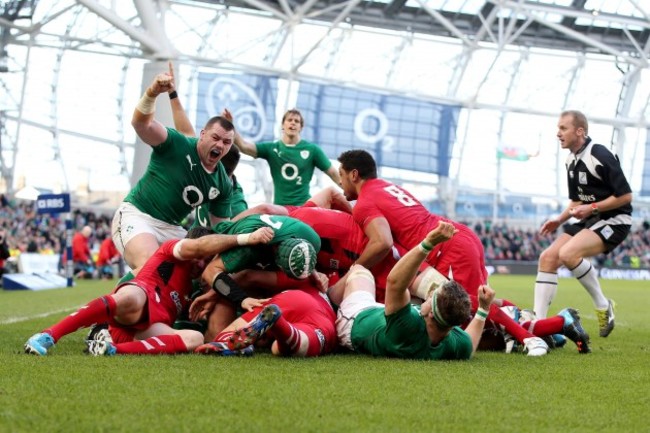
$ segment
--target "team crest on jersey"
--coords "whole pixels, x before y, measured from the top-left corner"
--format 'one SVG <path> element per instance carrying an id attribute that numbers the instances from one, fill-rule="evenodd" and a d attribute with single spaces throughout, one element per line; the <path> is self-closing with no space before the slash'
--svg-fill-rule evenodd
<path id="1" fill-rule="evenodd" d="M 177 313 L 178 314 L 182 313 L 182 303 L 179 296 L 178 292 L 174 291 L 170 292 L 170 296 L 172 299 L 176 307 Z"/>
<path id="2" fill-rule="evenodd" d="M 579 178 L 578 180 L 580 184 L 586 185 L 587 183 L 587 173 L 585 172 L 579 172 Z"/>
<path id="3" fill-rule="evenodd" d="M 209 200 L 214 200 L 219 194 L 220 193 L 218 189 L 214 187 L 211 187 L 209 191 L 208 196 Z"/>
<path id="4" fill-rule="evenodd" d="M 334 259 L 330 259 L 329 264 L 330 265 L 329 267 L 333 269 L 339 269 L 339 260 Z"/>
<path id="5" fill-rule="evenodd" d="M 320 347 L 320 351 L 318 352 L 322 353 L 323 350 L 325 345 L 325 338 L 324 334 L 321 329 L 317 328 L 316 327 L 315 332 L 319 341 Z"/>
<path id="6" fill-rule="evenodd" d="M 309 152 L 308 150 L 304 150 L 300 152 L 300 156 L 304 159 L 306 159 L 308 158 L 310 153 Z"/>

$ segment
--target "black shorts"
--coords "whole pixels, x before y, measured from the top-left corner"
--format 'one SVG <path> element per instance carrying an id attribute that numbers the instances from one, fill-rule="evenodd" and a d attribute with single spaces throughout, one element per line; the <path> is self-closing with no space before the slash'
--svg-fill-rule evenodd
<path id="1" fill-rule="evenodd" d="M 563 228 L 565 233 L 573 236 L 583 229 L 588 229 L 599 235 L 605 246 L 605 253 L 609 253 L 617 246 L 623 242 L 628 235 L 631 229 L 631 216 L 626 214 L 619 214 L 602 220 L 599 215 L 578 222 L 573 224 L 565 224 Z"/>

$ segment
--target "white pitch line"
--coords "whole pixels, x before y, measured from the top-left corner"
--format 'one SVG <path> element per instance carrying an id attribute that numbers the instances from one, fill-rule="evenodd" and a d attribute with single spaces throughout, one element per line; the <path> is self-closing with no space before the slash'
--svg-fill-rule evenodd
<path id="1" fill-rule="evenodd" d="M 31 316 L 15 317 L 10 317 L 4 320 L 0 320 L 0 325 L 4 325 L 22 322 L 34 319 L 41 318 L 60 313 L 65 312 L 78 310 L 81 306 L 76 307 L 71 307 L 39 314 Z"/>

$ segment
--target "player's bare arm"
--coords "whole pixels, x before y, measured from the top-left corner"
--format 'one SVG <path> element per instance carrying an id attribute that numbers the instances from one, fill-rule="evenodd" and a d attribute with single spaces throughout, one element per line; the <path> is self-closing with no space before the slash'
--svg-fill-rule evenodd
<path id="1" fill-rule="evenodd" d="M 184 260 L 201 258 L 214 255 L 236 246 L 249 245 L 266 244 L 273 238 L 274 234 L 273 230 L 269 227 L 262 227 L 251 233 L 235 235 L 225 235 L 217 234 L 209 235 L 196 239 L 185 239 L 179 242 L 175 251 L 175 255 Z"/>
<path id="2" fill-rule="evenodd" d="M 161 123 L 154 119 L 156 97 L 162 93 L 167 93 L 172 86 L 172 77 L 167 73 L 161 73 L 156 76 L 151 84 L 147 89 L 138 103 L 132 117 L 132 125 L 136 133 L 142 141 L 151 146 L 157 146 L 163 143 L 167 138 L 167 131 Z"/>
<path id="3" fill-rule="evenodd" d="M 337 169 L 333 166 L 331 166 L 326 172 L 326 173 L 332 180 L 336 185 L 340 185 L 340 181 L 341 181 L 339 173 Z"/>
<path id="4" fill-rule="evenodd" d="M 171 77 L 171 85 L 168 91 L 174 124 L 176 130 L 189 137 L 196 137 L 196 133 L 178 97 L 176 89 L 174 68 L 173 63 L 169 60 L 169 69 L 168 73 Z"/>
<path id="5" fill-rule="evenodd" d="M 583 203 L 571 209 L 571 216 L 579 219 L 583 219 L 593 216 L 595 211 L 597 212 L 604 212 L 622 207 L 631 203 L 633 197 L 632 192 L 619 197 L 613 196 L 613 195 L 599 202 L 587 203 Z"/>
<path id="6" fill-rule="evenodd" d="M 473 349 L 473 355 L 476 351 L 478 346 L 484 329 L 485 319 L 477 314 L 474 317 L 465 330 L 469 334 L 472 341 Z M 478 291 L 479 308 L 487 312 L 495 298 L 495 291 L 487 285 L 482 285 Z"/>
<path id="7" fill-rule="evenodd" d="M 370 269 L 382 260 L 390 251 L 393 245 L 393 239 L 388 221 L 382 217 L 375 218 L 364 227 L 364 231 L 369 241 L 356 263 Z"/>
<path id="8" fill-rule="evenodd" d="M 543 235 L 551 234 L 557 230 L 559 226 L 568 220 L 572 217 L 572 209 L 573 209 L 582 204 L 582 202 L 571 201 L 565 209 L 557 218 L 553 218 L 545 222 L 542 226 L 540 230 L 540 234 Z"/>
<path id="9" fill-rule="evenodd" d="M 245 140 L 236 130 L 235 132 L 234 143 L 238 148 L 241 152 L 252 157 L 257 158 L 257 150 L 256 145 L 252 142 Z"/>

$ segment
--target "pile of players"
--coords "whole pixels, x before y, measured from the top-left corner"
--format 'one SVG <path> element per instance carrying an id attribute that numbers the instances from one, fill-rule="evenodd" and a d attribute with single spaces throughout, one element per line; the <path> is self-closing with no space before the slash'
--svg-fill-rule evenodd
<path id="1" fill-rule="evenodd" d="M 414 196 L 397 184 L 378 178 L 375 160 L 366 150 L 351 150 L 341 153 L 337 172 L 319 147 L 300 138 L 304 120 L 298 110 L 289 110 L 282 119 L 282 140 L 254 144 L 246 141 L 236 132 L 230 111 L 210 119 L 197 137 L 176 94 L 172 65 L 169 72 L 158 75 L 140 99 L 131 122 L 141 140 L 153 149 L 148 169 L 118 209 L 113 220 L 113 240 L 132 270 L 110 294 L 97 298 L 68 317 L 32 336 L 25 344 L 25 352 L 45 356 L 61 337 L 90 326 L 86 350 L 93 355 L 182 353 L 189 352 L 227 356 L 253 355 L 256 347 L 269 347 L 273 354 L 283 356 L 319 356 L 344 349 L 379 356 L 420 359 L 469 359 L 478 348 L 511 351 L 518 347 L 529 356 L 541 356 L 571 339 L 580 353 L 590 353 L 590 340 L 575 309 L 566 307 L 555 316 L 546 317 L 557 288 L 557 268 L 566 265 L 593 297 L 602 338 L 608 336 L 614 326 L 614 303 L 603 296 L 595 271 L 586 257 L 612 250 L 630 232 L 632 194 L 615 155 L 588 137 L 586 117 L 577 110 L 561 113 L 557 135 L 562 147 L 571 150 L 567 162 L 570 202 L 563 214 L 542 226 L 542 232 L 554 231 L 572 217 L 577 218 L 540 257 L 533 312 L 520 310 L 509 300 L 498 298 L 488 285 L 482 243 L 469 227 L 429 212 Z M 234 174 L 240 151 L 268 160 L 274 184 L 274 203 L 249 208 Z M 168 93 L 176 128 L 165 127 L 154 118 L 156 97 Z M 336 184 L 309 198 L 309 185 L 315 166 L 328 174 Z M 179 224 L 191 212 L 195 212 L 195 226 L 188 232 Z"/>

